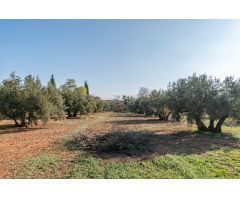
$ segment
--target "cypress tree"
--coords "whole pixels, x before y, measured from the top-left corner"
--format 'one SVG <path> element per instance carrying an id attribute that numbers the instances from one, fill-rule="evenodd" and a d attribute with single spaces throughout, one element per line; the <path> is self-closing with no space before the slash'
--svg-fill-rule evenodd
<path id="1" fill-rule="evenodd" d="M 89 87 L 87 81 L 85 81 L 84 86 L 87 90 L 87 94 L 89 97 Z"/>
<path id="2" fill-rule="evenodd" d="M 50 83 L 56 88 L 56 85 L 54 75 L 52 74 L 50 79 Z"/>

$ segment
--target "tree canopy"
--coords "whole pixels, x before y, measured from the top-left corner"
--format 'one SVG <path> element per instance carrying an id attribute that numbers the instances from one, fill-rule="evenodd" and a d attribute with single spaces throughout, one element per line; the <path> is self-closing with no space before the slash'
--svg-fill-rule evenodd
<path id="1" fill-rule="evenodd" d="M 66 111 L 69 117 L 76 117 L 79 113 L 80 115 L 103 111 L 105 108 L 105 104 L 99 97 L 95 97 L 88 94 L 88 89 L 85 82 L 85 86 L 77 86 L 75 79 L 67 79 L 66 83 L 58 89 L 55 82 L 54 76 L 52 75 L 46 87 L 42 86 L 40 79 L 31 75 L 26 76 L 23 80 L 13 72 L 11 74 L 9 79 L 4 80 L 0 86 L 0 117 L 2 118 L 6 117 L 15 121 L 15 126 L 27 126 L 32 124 L 36 124 L 40 121 L 46 122 L 50 119 L 56 120 L 65 118 L 65 113 Z"/>
<path id="2" fill-rule="evenodd" d="M 169 84 L 167 90 L 153 90 L 151 91 L 145 88 L 140 88 L 137 97 L 138 98 L 123 96 L 123 100 L 126 110 L 131 112 L 142 113 L 146 115 L 158 115 L 160 120 L 167 120 L 171 115 L 171 119 L 178 122 L 185 117 L 189 123 L 196 123 L 198 130 L 202 131 L 221 132 L 222 125 L 227 118 L 240 119 L 240 80 L 236 80 L 232 77 L 227 77 L 222 82 L 220 79 L 214 78 L 205 74 L 199 75 L 194 74 L 186 78 L 182 78 Z"/>
<path id="3" fill-rule="evenodd" d="M 49 97 L 46 90 L 42 85 L 38 77 L 36 78 L 30 75 L 24 78 L 23 82 L 20 77 L 16 76 L 15 73 L 12 73 L 9 79 L 3 81 L 0 90 L 0 111 L 4 116 L 8 117 L 14 121 L 16 126 L 27 126 L 30 124 L 37 124 L 39 120 L 46 122 L 50 118 L 53 111 L 56 105 L 50 101 Z M 60 116 L 56 116 L 57 118 Z"/>

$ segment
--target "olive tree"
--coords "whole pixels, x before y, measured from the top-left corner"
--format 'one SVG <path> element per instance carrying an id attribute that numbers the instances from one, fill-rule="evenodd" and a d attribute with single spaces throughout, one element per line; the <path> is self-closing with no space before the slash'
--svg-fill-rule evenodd
<path id="1" fill-rule="evenodd" d="M 152 114 L 152 110 L 150 106 L 150 97 L 149 99 L 150 90 L 148 88 L 142 87 L 141 87 L 138 92 L 137 99 L 137 104 L 139 105 L 140 109 L 141 110 L 143 114 L 147 116 Z"/>
<path id="2" fill-rule="evenodd" d="M 228 77 L 222 82 L 218 79 L 210 77 L 204 74 L 199 76 L 195 74 L 188 77 L 169 84 L 168 91 L 167 91 L 169 98 L 169 106 L 173 113 L 173 117 L 178 118 L 178 120 L 183 113 L 187 116 L 187 120 L 191 123 L 195 122 L 198 128 L 198 130 L 203 131 L 220 132 L 222 131 L 221 127 L 225 120 L 229 117 L 235 118 L 239 118 L 240 108 L 240 84 L 239 80 L 235 80 L 231 77 Z M 205 124 L 206 121 L 209 121 L 208 125 Z"/>
<path id="3" fill-rule="evenodd" d="M 81 115 L 86 113 L 87 94 L 87 89 L 84 87 L 79 87 L 76 85 L 76 81 L 73 79 L 67 79 L 66 83 L 62 86 L 61 87 L 61 92 L 63 96 L 64 100 L 64 103 L 66 107 L 66 112 L 68 113 L 68 117 L 76 117 L 78 113 Z"/>
<path id="4" fill-rule="evenodd" d="M 11 74 L 9 79 L 3 81 L 2 85 L 0 87 L 0 111 L 2 115 L 14 120 L 16 126 L 20 126 L 20 122 L 18 120 L 22 119 L 23 111 L 24 108 L 23 108 L 22 93 L 23 87 L 21 84 L 22 81 L 20 77 L 16 76 L 14 72 Z"/>
<path id="5" fill-rule="evenodd" d="M 236 80 L 235 81 L 233 77 L 227 77 L 223 82 L 218 84 L 217 93 L 212 94 L 212 101 L 207 103 L 209 104 L 206 107 L 206 111 L 209 116 L 210 120 L 210 124 L 209 129 L 211 131 L 217 132 L 221 132 L 222 130 L 221 129 L 222 125 L 227 118 L 231 118 L 239 120 L 240 118 L 240 80 Z M 215 124 L 216 121 L 216 126 Z"/>
<path id="6" fill-rule="evenodd" d="M 97 108 L 97 103 L 95 97 L 91 95 L 87 96 L 86 106 L 85 104 L 86 107 L 86 111 L 88 115 L 89 114 L 96 112 Z"/>
<path id="7" fill-rule="evenodd" d="M 136 103 L 136 98 L 135 98 L 131 96 L 129 96 L 123 95 L 122 98 L 124 106 L 124 110 L 128 112 L 133 112 L 138 113 L 138 110 L 136 106 L 135 107 Z"/>
<path id="8" fill-rule="evenodd" d="M 0 110 L 1 114 L 15 121 L 15 126 L 27 126 L 32 123 L 37 124 L 39 120 L 46 122 L 50 118 L 51 110 L 51 104 L 38 77 L 36 78 L 30 75 L 25 78 L 23 84 L 21 78 L 12 73 L 9 79 L 3 81 L 2 85 L 0 89 Z"/>
<path id="9" fill-rule="evenodd" d="M 52 77 L 48 84 L 46 88 L 46 95 L 47 95 L 49 100 L 51 104 L 51 109 L 50 116 L 51 118 L 56 120 L 60 119 L 64 119 L 65 117 L 65 110 L 64 101 L 62 96 L 60 92 L 56 87 L 55 80 L 53 83 Z"/>
<path id="10" fill-rule="evenodd" d="M 151 109 L 153 114 L 159 116 L 159 120 L 168 120 L 171 113 L 171 110 L 169 109 L 168 100 L 168 96 L 166 92 L 167 91 L 161 90 L 152 90 L 149 96 L 150 100 L 149 101 L 150 110 Z"/>
<path id="11" fill-rule="evenodd" d="M 151 115 L 155 116 L 159 116 L 160 121 L 161 120 L 168 120 L 169 116 L 170 116 L 171 112 L 168 105 L 168 97 L 166 91 L 162 90 L 154 90 L 150 91 L 149 89 L 145 88 L 140 88 L 137 98 L 126 96 L 125 95 L 122 97 L 125 107 L 126 111 L 130 111 L 131 112 L 144 114 L 147 116 L 151 116 Z"/>

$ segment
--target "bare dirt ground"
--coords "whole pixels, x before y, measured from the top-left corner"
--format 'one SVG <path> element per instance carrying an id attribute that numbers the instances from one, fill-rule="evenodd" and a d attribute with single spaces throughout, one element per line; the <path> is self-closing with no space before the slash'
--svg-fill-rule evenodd
<path id="1" fill-rule="evenodd" d="M 96 114 L 95 117 L 90 117 L 90 119 L 71 119 L 60 121 L 53 121 L 49 122 L 45 125 L 43 124 L 35 126 L 28 128 L 14 128 L 12 120 L 4 120 L 0 121 L 0 178 L 6 178 L 11 176 L 12 172 L 17 170 L 20 165 L 22 161 L 30 157 L 37 156 L 41 154 L 45 151 L 53 151 L 56 153 L 62 154 L 64 155 L 68 153 L 63 151 L 59 152 L 56 152 L 56 142 L 78 128 L 81 130 L 81 126 L 88 125 L 86 129 L 83 129 L 85 134 L 91 137 L 94 137 L 98 135 L 103 135 L 109 133 L 113 133 L 124 129 L 128 126 L 136 126 L 134 119 L 138 123 L 146 119 L 141 117 L 119 116 L 116 114 L 110 113 L 112 114 L 106 113 L 108 114 Z M 130 124 L 126 124 L 126 122 L 130 122 Z M 141 123 L 137 125 L 140 127 Z"/>
<path id="2" fill-rule="evenodd" d="M 143 117 L 130 114 L 118 113 L 100 113 L 91 116 L 85 119 L 71 119 L 60 121 L 52 121 L 45 125 L 44 124 L 28 128 L 14 128 L 11 121 L 0 121 L 0 178 L 10 178 L 17 169 L 21 167 L 21 163 L 28 158 L 40 155 L 47 151 L 55 155 L 58 155 L 67 159 L 71 159 L 79 150 L 72 151 L 67 148 L 62 149 L 59 144 L 62 139 L 79 133 L 85 135 L 89 141 L 99 142 L 100 144 L 105 142 L 110 147 L 119 143 L 119 138 L 114 137 L 119 133 L 125 133 L 124 138 L 120 138 L 121 143 L 123 139 L 127 148 L 137 147 L 137 153 L 129 155 L 124 152 L 98 152 L 99 146 L 94 146 L 94 151 L 87 149 L 83 149 L 96 156 L 100 156 L 105 159 L 121 160 L 128 159 L 145 159 L 154 155 L 177 154 L 201 154 L 214 149 L 219 149 L 227 147 L 232 148 L 240 148 L 240 143 L 229 135 L 223 135 L 219 137 L 198 134 L 193 132 L 193 128 L 184 124 L 174 124 L 170 122 L 161 122 L 156 119 Z M 135 144 L 135 141 L 141 142 Z"/>
<path id="3" fill-rule="evenodd" d="M 62 137 L 68 132 L 78 127 L 81 122 L 81 119 L 77 119 L 75 120 L 67 120 L 59 121 L 55 122 L 55 121 L 50 122 L 46 125 L 43 124 L 36 127 L 26 128 L 16 128 L 12 126 L 12 122 L 7 120 L 1 121 L 0 126 L 0 171 L 0 177 L 4 178 L 9 176 L 8 175 L 18 167 L 19 162 L 27 158 L 32 156 L 36 156 L 40 154 L 47 148 L 53 144 L 57 140 Z"/>

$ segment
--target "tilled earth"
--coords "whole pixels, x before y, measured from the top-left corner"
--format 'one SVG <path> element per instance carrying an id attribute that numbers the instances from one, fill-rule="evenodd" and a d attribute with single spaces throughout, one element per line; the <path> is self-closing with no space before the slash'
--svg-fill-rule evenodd
<path id="1" fill-rule="evenodd" d="M 202 154 L 210 150 L 225 148 L 240 148 L 240 142 L 228 135 L 223 135 L 219 137 L 198 134 L 192 131 L 193 127 L 188 126 L 184 124 L 174 124 L 170 122 L 160 122 L 159 120 L 135 115 L 120 113 L 99 113 L 91 116 L 85 119 L 69 119 L 61 121 L 52 121 L 45 125 L 43 124 L 34 127 L 26 128 L 14 128 L 11 121 L 0 121 L 0 178 L 12 178 L 14 173 L 21 168 L 24 160 L 42 155 L 46 152 L 62 157 L 67 162 L 73 160 L 75 156 L 80 150 L 73 151 L 61 148 L 61 142 L 67 137 L 78 137 L 80 135 L 86 136 L 89 141 L 104 141 L 104 149 L 99 149 L 105 154 L 102 158 L 106 160 L 110 159 L 124 161 L 130 159 L 140 159 L 157 155 L 174 154 Z M 111 152 L 115 147 L 114 145 L 119 145 L 119 141 L 124 144 L 117 149 L 117 153 Z M 94 146 L 95 150 L 103 147 L 101 146 Z M 132 153 L 137 147 L 137 154 Z M 111 137 L 104 137 L 109 134 Z M 110 151 L 106 150 L 110 147 Z M 143 145 L 142 147 L 138 145 Z"/>
<path id="2" fill-rule="evenodd" d="M 17 170 L 21 165 L 22 161 L 28 158 L 40 155 L 44 152 L 49 151 L 54 151 L 55 154 L 61 154 L 65 155 L 69 152 L 58 151 L 57 153 L 56 143 L 66 136 L 70 135 L 72 131 L 79 130 L 81 133 L 81 128 L 87 125 L 87 127 L 83 130 L 85 135 L 92 137 L 99 135 L 118 131 L 130 127 L 140 126 L 142 125 L 137 124 L 139 120 L 146 120 L 142 117 L 135 117 L 120 115 L 113 113 L 106 113 L 102 114 L 96 114 L 87 119 L 70 119 L 59 121 L 52 121 L 47 123 L 46 125 L 42 124 L 28 128 L 15 128 L 11 120 L 2 120 L 0 123 L 0 178 L 7 178 L 11 177 L 13 172 Z M 151 123 L 151 128 L 154 128 Z M 127 124 L 129 122 L 132 124 Z M 144 127 L 146 126 L 142 124 Z"/>
<path id="3" fill-rule="evenodd" d="M 18 168 L 21 161 L 29 157 L 40 155 L 42 152 L 53 145 L 55 141 L 63 137 L 67 133 L 72 130 L 77 128 L 81 123 L 81 119 L 76 119 L 74 120 L 52 121 L 45 125 L 38 125 L 37 127 L 25 128 L 15 128 L 11 126 L 12 121 L 2 121 L 1 124 L 5 124 L 0 132 L 0 177 L 2 178 L 9 177 L 14 170 Z"/>

